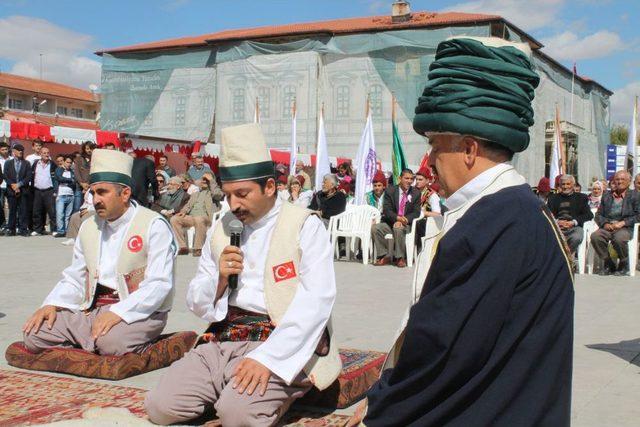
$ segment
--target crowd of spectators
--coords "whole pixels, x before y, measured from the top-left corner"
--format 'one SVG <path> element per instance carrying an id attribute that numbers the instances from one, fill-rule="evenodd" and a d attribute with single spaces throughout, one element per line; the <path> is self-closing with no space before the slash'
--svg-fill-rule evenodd
<path id="1" fill-rule="evenodd" d="M 39 142 L 33 142 L 33 153 L 25 157 L 23 145 L 0 143 L 0 234 L 30 236 L 50 234 L 54 237 L 65 238 L 63 244 L 72 245 L 82 222 L 94 212 L 89 185 L 89 174 L 92 153 L 96 145 L 86 141 L 78 152 L 51 158 L 49 149 Z M 586 194 L 572 175 L 558 176 L 554 191 L 548 178 L 541 178 L 534 190 L 558 226 L 570 252 L 574 255 L 584 238 L 584 224 L 593 220 L 598 227 L 590 237 L 592 247 L 597 256 L 596 271 L 605 274 L 626 274 L 629 268 L 627 244 L 632 237 L 633 227 L 640 219 L 640 174 L 633 180 L 629 172 L 619 171 L 608 181 L 593 179 Z M 132 194 L 137 203 L 159 212 L 171 224 L 179 244 L 179 253 L 199 256 L 214 214 L 224 204 L 224 195 L 213 172 L 200 153 L 193 153 L 186 173 L 178 175 L 165 156 L 137 156 L 131 148 L 128 153 L 134 157 Z M 442 191 L 428 168 L 422 168 L 415 173 L 409 169 L 403 170 L 394 185 L 393 177 L 377 171 L 373 178 L 372 190 L 365 195 L 365 202 L 380 212 L 381 222 L 372 226 L 371 232 L 377 254 L 376 266 L 391 264 L 401 267 L 406 266 L 406 237 L 415 221 L 415 245 L 420 252 L 428 218 L 443 215 L 446 210 Z M 279 200 L 314 210 L 327 227 L 331 218 L 344 212 L 353 200 L 356 176 L 349 162 L 344 162 L 323 178 L 321 188 L 313 192 L 311 176 L 302 161 L 296 161 L 292 175 L 287 165 L 277 164 L 275 168 Z M 194 228 L 193 245 L 189 247 L 187 231 Z M 105 149 L 117 149 L 113 144 L 106 144 Z M 9 212 L 5 216 L 5 200 Z"/>

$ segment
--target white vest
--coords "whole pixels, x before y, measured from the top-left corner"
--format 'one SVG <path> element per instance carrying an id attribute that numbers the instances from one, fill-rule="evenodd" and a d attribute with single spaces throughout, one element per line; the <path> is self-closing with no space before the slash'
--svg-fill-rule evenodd
<path id="1" fill-rule="evenodd" d="M 145 276 L 149 243 L 149 231 L 152 223 L 156 218 L 165 221 L 158 213 L 138 205 L 123 239 L 116 267 L 117 289 L 120 300 L 124 300 L 139 287 Z M 79 310 L 88 310 L 92 305 L 98 283 L 100 251 L 102 234 L 100 227 L 100 220 L 96 214 L 82 222 L 78 237 L 80 240 L 87 268 L 84 299 Z M 170 311 L 175 291 L 173 287 L 169 294 L 157 311 Z"/>
<path id="2" fill-rule="evenodd" d="M 293 261 L 295 271 L 300 271 L 301 250 L 299 246 L 301 228 L 312 211 L 287 203 L 283 203 L 278 216 L 272 235 L 265 265 L 264 280 L 264 287 L 265 303 L 271 322 L 277 327 L 292 301 L 300 282 L 298 276 L 280 281 L 276 284 L 273 272 L 275 267 Z M 342 365 L 337 346 L 333 337 L 330 319 L 327 325 L 330 338 L 330 346 L 329 353 L 325 356 L 319 356 L 314 353 L 309 361 L 303 369 L 314 386 L 320 390 L 328 388 L 338 377 L 342 369 Z M 223 250 L 229 243 L 229 235 L 225 225 L 234 217 L 229 213 L 217 223 L 211 238 L 211 253 L 215 260 L 219 259 Z"/>

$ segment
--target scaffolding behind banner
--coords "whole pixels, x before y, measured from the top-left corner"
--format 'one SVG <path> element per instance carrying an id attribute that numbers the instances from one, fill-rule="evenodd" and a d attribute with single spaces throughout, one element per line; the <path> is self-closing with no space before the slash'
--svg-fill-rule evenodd
<path id="1" fill-rule="evenodd" d="M 455 35 L 491 36 L 491 25 L 479 24 L 469 26 L 415 29 L 344 35 L 311 35 L 289 40 L 281 39 L 270 42 L 241 40 L 213 45 L 209 48 L 181 48 L 166 52 L 103 54 L 102 97 L 102 128 L 135 134 L 192 141 L 196 139 L 211 142 L 218 140 L 221 128 L 253 121 L 257 102 L 260 112 L 260 119 L 269 147 L 286 149 L 291 139 L 291 106 L 295 99 L 297 107 L 297 138 L 300 151 L 307 154 L 315 153 L 318 113 L 323 105 L 330 156 L 354 157 L 365 120 L 365 103 L 368 96 L 371 104 L 378 159 L 385 163 L 390 162 L 392 140 L 391 117 L 392 96 L 398 100 L 397 123 L 409 163 L 417 165 L 428 149 L 425 139 L 411 129 L 415 106 L 426 82 L 429 68 L 439 42 Z M 545 172 L 545 136 L 548 122 L 552 120 L 557 103 L 564 121 L 571 116 L 571 75 L 544 55 L 534 53 L 534 63 L 542 78 L 534 103 L 536 124 L 532 128 L 530 149 L 515 157 L 514 164 L 529 182 L 536 182 Z M 572 120 L 569 131 L 576 134 L 578 175 L 584 180 L 604 174 L 604 154 L 608 138 L 609 94 L 596 85 L 575 84 Z M 518 39 L 516 31 L 510 37 Z"/>

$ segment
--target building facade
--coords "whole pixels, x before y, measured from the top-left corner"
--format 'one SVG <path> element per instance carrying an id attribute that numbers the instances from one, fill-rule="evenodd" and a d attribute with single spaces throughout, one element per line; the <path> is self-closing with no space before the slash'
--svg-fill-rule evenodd
<path id="1" fill-rule="evenodd" d="M 384 164 L 390 162 L 392 139 L 391 121 L 392 99 L 397 99 L 397 121 L 409 163 L 417 164 L 428 149 L 426 138 L 416 134 L 412 127 L 415 106 L 427 80 L 428 71 L 439 42 L 451 36 L 495 36 L 530 44 L 534 53 L 533 61 L 541 77 L 534 104 L 536 124 L 531 128 L 531 147 L 513 160 L 515 165 L 531 184 L 544 175 L 549 163 L 549 130 L 553 123 L 557 105 L 563 122 L 563 132 L 568 140 L 567 149 L 579 180 L 604 175 L 606 146 L 609 138 L 609 91 L 596 82 L 577 76 L 544 53 L 541 44 L 500 16 L 457 13 L 405 12 L 400 14 L 228 31 L 102 51 L 102 128 L 161 138 L 215 142 L 222 128 L 253 121 L 258 104 L 261 122 L 270 147 L 287 149 L 290 143 L 292 107 L 295 101 L 297 116 L 297 140 L 301 153 L 315 153 L 319 113 L 324 114 L 330 156 L 354 158 L 365 122 L 367 100 L 371 109 L 378 157 Z"/>

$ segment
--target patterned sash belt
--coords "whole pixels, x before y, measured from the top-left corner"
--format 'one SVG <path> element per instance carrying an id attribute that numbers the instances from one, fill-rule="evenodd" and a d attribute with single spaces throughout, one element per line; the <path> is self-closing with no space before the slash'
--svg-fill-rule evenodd
<path id="1" fill-rule="evenodd" d="M 94 303 L 94 308 L 117 303 L 120 301 L 117 291 L 102 285 L 98 285 L 96 289 L 96 295 Z"/>
<path id="2" fill-rule="evenodd" d="M 229 306 L 227 317 L 221 322 L 212 323 L 207 329 L 200 339 L 205 342 L 244 341 L 266 341 L 275 327 L 271 322 L 268 315 L 264 314 L 247 311 L 233 306 Z"/>

